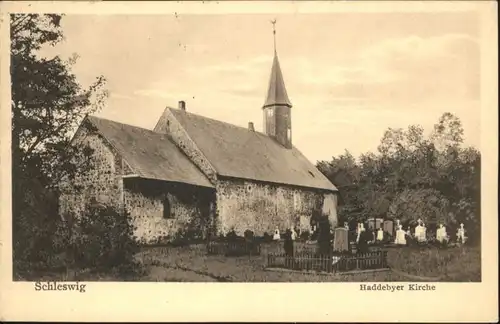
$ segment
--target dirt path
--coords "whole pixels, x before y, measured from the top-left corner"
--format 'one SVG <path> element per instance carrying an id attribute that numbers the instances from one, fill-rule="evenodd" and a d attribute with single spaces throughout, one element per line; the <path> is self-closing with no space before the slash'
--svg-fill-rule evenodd
<path id="1" fill-rule="evenodd" d="M 167 280 L 171 277 L 180 281 L 185 281 L 182 279 L 189 279 L 186 281 L 192 281 L 192 274 L 198 276 L 200 281 L 232 282 L 234 279 L 229 276 L 221 276 L 208 272 L 209 271 L 196 270 L 185 266 L 180 263 L 180 260 L 175 260 L 175 265 L 168 263 L 161 259 L 161 257 L 150 256 L 149 261 L 152 265 L 150 269 L 150 277 L 159 280 Z M 213 280 L 207 280 L 208 278 Z"/>
<path id="2" fill-rule="evenodd" d="M 196 273 L 196 274 L 205 276 L 214 279 L 218 282 L 231 282 L 234 280 L 229 276 L 219 276 L 212 274 L 208 272 L 190 269 L 185 267 L 179 266 L 178 265 L 174 268 L 179 269 L 185 271 Z"/>

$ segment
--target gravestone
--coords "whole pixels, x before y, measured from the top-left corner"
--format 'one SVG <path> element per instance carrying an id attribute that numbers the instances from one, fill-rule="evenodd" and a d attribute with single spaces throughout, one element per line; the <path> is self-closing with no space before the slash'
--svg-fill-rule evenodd
<path id="1" fill-rule="evenodd" d="M 348 230 L 344 227 L 340 227 L 335 229 L 334 236 L 334 241 L 333 250 L 336 252 L 342 252 L 349 251 Z"/>
<path id="2" fill-rule="evenodd" d="M 375 227 L 375 220 L 373 218 L 369 218 L 367 221 L 367 226 L 368 230 L 373 230 Z"/>
<path id="3" fill-rule="evenodd" d="M 404 230 L 403 230 L 401 225 L 399 225 L 397 230 L 396 231 L 396 236 L 395 241 L 394 243 L 398 245 L 406 245 L 406 234 Z"/>
<path id="4" fill-rule="evenodd" d="M 448 240 L 448 236 L 446 230 L 446 226 L 445 228 L 443 224 L 440 224 L 436 232 L 436 239 L 439 243 L 443 243 Z"/>
<path id="5" fill-rule="evenodd" d="M 381 242 L 384 240 L 384 231 L 382 227 L 378 229 L 376 237 L 376 241 Z"/>
<path id="6" fill-rule="evenodd" d="M 383 224 L 383 230 L 388 233 L 392 236 L 394 236 L 394 225 L 392 220 L 385 220 Z"/>
<path id="7" fill-rule="evenodd" d="M 276 226 L 275 232 L 274 230 L 273 240 L 275 240 L 276 241 L 281 239 L 280 234 L 280 232 L 278 228 Z"/>
<path id="8" fill-rule="evenodd" d="M 371 218 L 369 219 L 368 220 L 368 229 L 372 231 L 375 231 L 382 226 L 383 220 L 384 219 L 379 218 L 373 219 L 375 218 Z"/>
<path id="9" fill-rule="evenodd" d="M 426 230 L 427 230 L 424 223 L 423 223 L 421 219 L 419 219 L 418 222 L 418 224 L 415 229 L 415 237 L 416 241 L 421 243 L 426 241 L 427 239 L 426 234 Z"/>
<path id="10" fill-rule="evenodd" d="M 427 229 L 424 223 L 422 223 L 421 236 L 421 238 L 420 238 L 422 242 L 428 241 L 427 240 L 427 235 L 426 237 L 427 231 Z"/>
<path id="11" fill-rule="evenodd" d="M 464 244 L 466 241 L 465 230 L 463 222 L 462 224 L 461 222 L 460 227 L 457 231 L 457 243 L 459 243 Z"/>
<path id="12" fill-rule="evenodd" d="M 365 230 L 365 228 L 363 223 L 358 223 L 358 226 L 356 232 L 356 242 L 359 243 L 361 235 Z"/>

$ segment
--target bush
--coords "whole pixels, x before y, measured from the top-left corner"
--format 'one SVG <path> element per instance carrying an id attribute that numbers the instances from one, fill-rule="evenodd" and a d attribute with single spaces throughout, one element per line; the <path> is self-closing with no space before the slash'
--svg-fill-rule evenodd
<path id="1" fill-rule="evenodd" d="M 58 216 L 58 209 L 57 198 L 55 193 L 44 188 L 40 182 L 35 178 L 30 178 L 25 175 L 18 175 L 16 178 L 15 192 L 13 192 L 12 212 L 13 274 L 16 279 L 31 277 L 29 278 L 35 278 L 37 273 L 41 271 L 49 271 L 55 267 L 61 267 L 60 263 L 55 261 L 55 255 L 65 250 L 68 244 L 68 237 L 62 233 L 64 229 L 61 225 L 61 220 Z"/>
<path id="2" fill-rule="evenodd" d="M 204 242 L 203 235 L 200 222 L 199 217 L 193 216 L 190 220 L 186 225 L 180 228 L 174 235 L 170 243 L 168 244 L 175 246 L 183 246 L 194 243 L 199 243 Z"/>
<path id="3" fill-rule="evenodd" d="M 98 271 L 118 271 L 124 275 L 133 273 L 139 270 L 138 265 L 134 260 L 134 255 L 138 250 L 139 246 L 133 237 L 133 227 L 128 220 L 129 216 L 128 212 L 121 213 L 117 211 L 112 207 L 95 204 L 91 204 L 86 207 L 83 214 L 76 220 L 71 239 L 71 261 L 79 268 L 88 268 Z"/>
<path id="4" fill-rule="evenodd" d="M 265 232 L 263 235 L 263 241 L 267 243 L 269 243 L 273 241 L 273 239 L 271 235 L 269 233 Z"/>
<path id="5" fill-rule="evenodd" d="M 306 230 L 306 231 L 301 232 L 299 239 L 300 237 L 300 240 L 306 241 L 309 240 L 310 236 L 310 232 Z"/>
<path id="6" fill-rule="evenodd" d="M 254 232 L 250 230 L 246 230 L 244 233 L 244 238 L 248 241 L 253 241 L 254 239 Z"/>
<path id="7" fill-rule="evenodd" d="M 245 239 L 242 237 L 238 236 L 234 229 L 232 229 L 225 237 L 227 242 L 233 242 L 242 241 Z"/>

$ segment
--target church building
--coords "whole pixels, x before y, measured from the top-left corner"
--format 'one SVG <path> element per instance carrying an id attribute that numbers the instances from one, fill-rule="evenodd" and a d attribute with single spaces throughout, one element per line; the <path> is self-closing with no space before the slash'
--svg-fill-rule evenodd
<path id="1" fill-rule="evenodd" d="M 241 127 L 188 112 L 184 101 L 180 101 L 178 108 L 166 108 L 153 130 L 146 129 L 91 116 L 85 117 L 73 138 L 73 144 L 83 148 L 85 144 L 92 148 L 92 168 L 77 175 L 74 181 L 65 185 L 60 200 L 61 215 L 78 215 L 90 200 L 112 205 L 129 213 L 130 220 L 135 228 L 135 238 L 144 244 L 151 244 L 172 241 L 178 234 L 195 233 L 202 237 L 225 234 L 232 230 L 241 235 L 247 230 L 251 230 L 257 235 L 272 234 L 276 227 L 283 231 L 291 226 L 309 231 L 311 218 L 315 215 L 327 216 L 332 226 L 337 225 L 337 189 L 292 143 L 292 105 L 288 97 L 277 54 L 275 48 L 267 96 L 263 105 L 255 109 L 263 109 L 263 132 L 256 131 L 252 122 L 246 127 Z M 81 190 L 76 192 L 75 185 Z"/>

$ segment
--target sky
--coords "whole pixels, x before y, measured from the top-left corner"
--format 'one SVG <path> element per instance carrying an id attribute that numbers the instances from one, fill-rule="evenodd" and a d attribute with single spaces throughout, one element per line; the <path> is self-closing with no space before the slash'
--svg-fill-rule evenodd
<path id="1" fill-rule="evenodd" d="M 273 56 L 273 38 L 271 20 L 277 18 L 277 50 L 288 94 L 292 104 L 292 128 L 294 145 L 312 161 L 327 160 L 348 150 L 355 156 L 368 151 L 375 151 L 385 130 L 419 124 L 428 132 L 444 112 L 455 113 L 461 120 L 465 130 L 465 144 L 479 147 L 480 97 L 480 72 L 479 19 L 473 12 L 401 13 L 352 13 L 305 14 L 143 15 L 65 15 L 61 23 L 66 40 L 45 52 L 68 57 L 77 52 L 79 58 L 73 69 L 82 85 L 89 85 L 97 75 L 105 75 L 110 96 L 98 116 L 146 128 L 152 129 L 166 106 L 177 107 L 177 102 L 184 99 L 188 111 L 244 127 L 252 120 L 257 131 L 262 131 L 262 106 L 266 96 Z"/>

